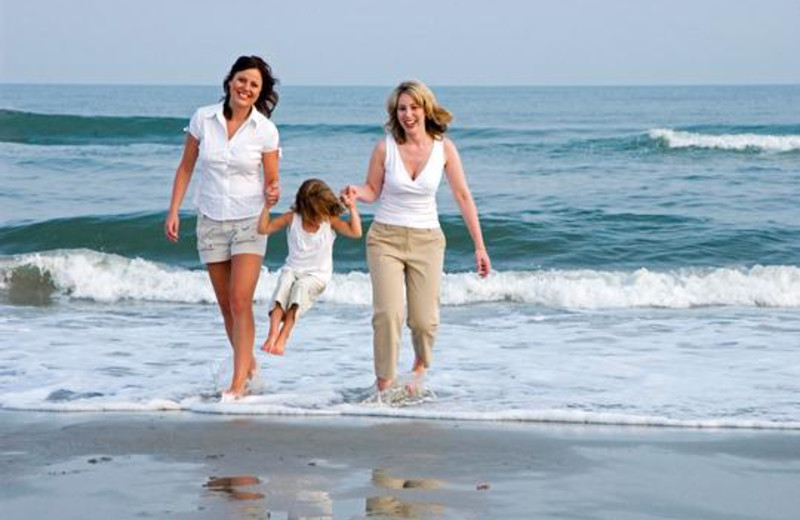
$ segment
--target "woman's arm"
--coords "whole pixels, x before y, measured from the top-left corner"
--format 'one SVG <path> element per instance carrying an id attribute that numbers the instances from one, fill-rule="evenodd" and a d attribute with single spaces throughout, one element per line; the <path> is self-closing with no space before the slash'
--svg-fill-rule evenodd
<path id="1" fill-rule="evenodd" d="M 275 150 L 270 152 L 262 154 L 262 162 L 264 177 L 264 191 L 265 199 L 270 206 L 274 206 L 278 201 L 280 196 L 279 173 L 279 151 Z"/>
<path id="2" fill-rule="evenodd" d="M 446 159 L 445 172 L 455 200 L 459 207 L 464 221 L 475 247 L 475 257 L 478 274 L 482 277 L 487 276 L 491 269 L 491 262 L 485 247 L 477 209 L 468 186 L 462 164 L 456 147 L 448 138 L 444 142 Z"/>
<path id="3" fill-rule="evenodd" d="M 368 168 L 367 177 L 365 183 L 360 185 L 348 185 L 342 190 L 342 194 L 356 201 L 360 200 L 367 203 L 372 203 L 376 201 L 381 193 L 383 185 L 385 173 L 384 165 L 386 154 L 386 147 L 385 140 L 381 140 L 375 147 L 371 156 Z"/>
<path id="4" fill-rule="evenodd" d="M 349 208 L 349 220 L 345 221 L 338 217 L 339 216 L 331 218 L 331 225 L 336 232 L 345 236 L 352 238 L 360 238 L 362 235 L 362 228 L 360 216 L 354 199 L 345 195 L 342 196 L 342 202 Z"/>
<path id="5" fill-rule="evenodd" d="M 165 235 L 168 240 L 174 242 L 178 242 L 180 222 L 179 211 L 189 185 L 199 153 L 199 141 L 189 133 L 186 138 L 182 158 L 176 171 L 173 183 L 172 193 L 167 217 L 165 223 Z"/>

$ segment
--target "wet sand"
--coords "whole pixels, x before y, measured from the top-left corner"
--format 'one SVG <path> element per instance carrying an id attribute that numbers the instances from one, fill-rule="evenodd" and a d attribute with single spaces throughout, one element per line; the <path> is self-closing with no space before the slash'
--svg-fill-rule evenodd
<path id="1" fill-rule="evenodd" d="M 795 519 L 800 511 L 800 432 L 786 431 L 669 429 L 531 424 L 469 423 L 390 420 L 365 420 L 345 417 L 313 419 L 202 416 L 179 413 L 151 414 L 47 414 L 0 411 L 0 510 L 4 519 L 25 520 L 51 517 L 60 520 L 104 518 L 125 519 L 350 519 L 354 518 L 489 519 L 576 518 L 587 519 Z"/>

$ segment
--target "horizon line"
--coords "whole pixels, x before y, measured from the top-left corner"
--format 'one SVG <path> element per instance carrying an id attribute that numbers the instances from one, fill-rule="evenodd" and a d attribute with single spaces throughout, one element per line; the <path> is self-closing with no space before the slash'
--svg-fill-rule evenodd
<path id="1" fill-rule="evenodd" d="M 432 87 L 441 88 L 622 88 L 629 87 L 644 88 L 651 87 L 655 88 L 664 87 L 710 87 L 787 86 L 800 86 L 800 82 L 758 82 L 746 83 L 742 82 L 720 83 L 675 83 L 582 83 L 570 84 L 566 83 L 518 84 L 445 84 L 429 83 Z M 199 83 L 133 83 L 111 82 L 41 82 L 19 81 L 0 81 L 0 85 L 57 86 L 104 86 L 127 87 L 219 87 L 219 84 Z M 300 88 L 390 88 L 394 87 L 395 83 L 387 84 L 321 84 L 305 83 L 283 84 L 279 83 L 279 87 Z"/>

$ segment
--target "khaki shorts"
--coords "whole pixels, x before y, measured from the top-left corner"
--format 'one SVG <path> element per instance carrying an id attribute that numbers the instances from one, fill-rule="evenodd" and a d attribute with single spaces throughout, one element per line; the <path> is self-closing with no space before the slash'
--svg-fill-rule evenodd
<path id="1" fill-rule="evenodd" d="M 297 305 L 296 317 L 299 317 L 311 308 L 313 304 L 324 291 L 327 285 L 318 278 L 309 274 L 299 273 L 283 267 L 272 298 L 272 302 L 270 306 L 270 314 L 277 304 L 280 304 L 284 311 L 288 311 L 292 305 Z"/>
<path id="2" fill-rule="evenodd" d="M 234 256 L 240 254 L 255 254 L 263 257 L 266 253 L 267 241 L 267 236 L 258 234 L 257 229 L 258 217 L 220 221 L 214 220 L 198 212 L 196 229 L 197 239 L 197 247 L 200 259 L 205 264 L 229 261 Z"/>

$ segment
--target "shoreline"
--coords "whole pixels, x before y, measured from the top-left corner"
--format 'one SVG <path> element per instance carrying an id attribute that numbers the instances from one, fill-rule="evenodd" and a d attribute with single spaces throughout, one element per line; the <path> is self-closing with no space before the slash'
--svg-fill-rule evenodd
<path id="1" fill-rule="evenodd" d="M 791 519 L 800 507 L 795 488 L 800 475 L 800 433 L 790 431 L 664 428 L 566 424 L 496 423 L 345 417 L 202 416 L 183 412 L 59 414 L 0 410 L 0 508 L 13 518 L 38 518 L 56 511 L 60 520 L 94 517 L 133 518 L 363 518 L 379 516 L 406 518 L 525 518 L 561 516 L 587 518 L 738 518 Z"/>
<path id="2" fill-rule="evenodd" d="M 540 427 L 567 428 L 572 427 L 668 430 L 794 432 L 800 436 L 800 422 L 741 418 L 674 419 L 657 416 L 584 411 L 546 410 L 532 411 L 516 410 L 505 413 L 489 412 L 454 412 L 450 411 L 420 412 L 418 405 L 426 401 L 399 406 L 383 405 L 377 408 L 351 407 L 345 410 L 292 409 L 266 404 L 261 393 L 247 396 L 234 404 L 221 402 L 218 397 L 187 405 L 183 403 L 161 400 L 154 408 L 152 403 L 137 407 L 117 404 L 105 407 L 77 407 L 72 404 L 44 406 L 33 408 L 0 406 L 0 414 L 9 413 L 23 416 L 46 415 L 99 417 L 153 415 L 160 416 L 187 416 L 202 420 L 248 419 L 314 421 L 324 420 L 383 421 L 415 421 L 423 423 L 454 423 L 493 426 L 499 427 L 518 425 L 534 428 Z"/>

